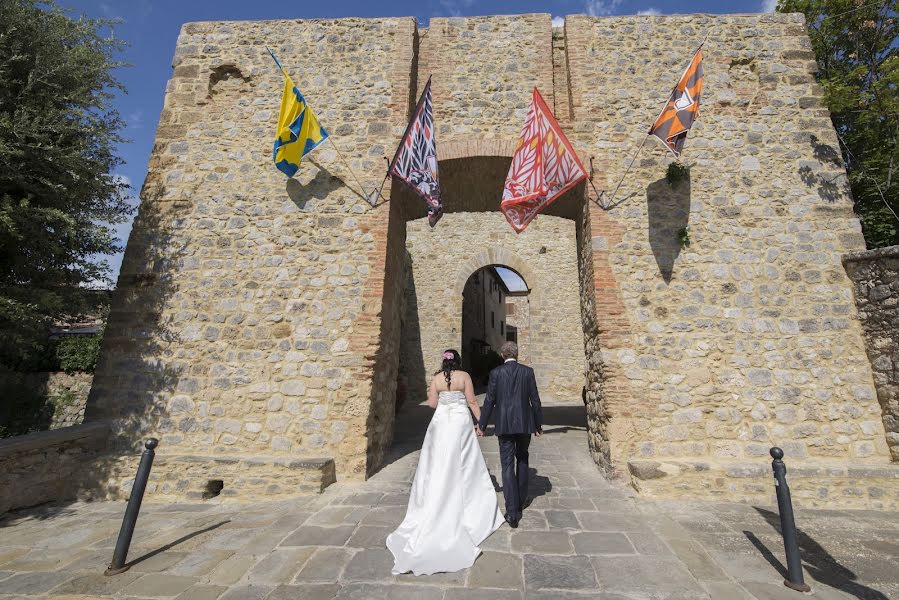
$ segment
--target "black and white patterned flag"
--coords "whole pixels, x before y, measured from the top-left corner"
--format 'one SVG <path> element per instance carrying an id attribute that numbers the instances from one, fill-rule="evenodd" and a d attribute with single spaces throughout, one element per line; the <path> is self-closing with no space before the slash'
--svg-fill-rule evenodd
<path id="1" fill-rule="evenodd" d="M 427 202 L 429 224 L 433 227 L 442 216 L 443 209 L 438 174 L 438 168 L 431 93 L 431 82 L 429 78 L 417 105 L 414 113 L 388 170 L 390 174 L 402 180 Z"/>

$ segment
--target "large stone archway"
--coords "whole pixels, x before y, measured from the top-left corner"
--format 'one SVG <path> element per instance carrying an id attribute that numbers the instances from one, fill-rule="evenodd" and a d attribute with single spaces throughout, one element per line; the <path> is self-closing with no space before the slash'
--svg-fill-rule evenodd
<path id="1" fill-rule="evenodd" d="M 568 219 L 546 216 L 536 221 L 526 235 L 515 234 L 500 213 L 461 213 L 445 215 L 447 222 L 439 235 L 434 235 L 423 220 L 411 221 L 407 227 L 408 250 L 411 261 L 406 289 L 404 328 L 402 333 L 400 373 L 409 401 L 422 401 L 430 375 L 439 365 L 439 355 L 447 346 L 462 349 L 463 290 L 469 277 L 484 267 L 505 266 L 519 273 L 529 286 L 530 346 L 529 359 L 536 371 L 542 396 L 551 401 L 579 401 L 584 383 L 584 351 L 577 264 L 576 224 Z M 455 246 L 475 254 L 458 264 L 444 262 Z M 453 275 L 448 282 L 440 276 L 447 271 Z"/>
<path id="2" fill-rule="evenodd" d="M 479 252 L 464 263 L 459 267 L 454 289 L 455 295 L 461 295 L 467 281 L 471 274 L 482 268 L 490 266 L 501 265 L 508 267 L 517 272 L 528 284 L 531 291 L 532 310 L 540 299 L 540 291 L 534 287 L 538 276 L 529 265 L 527 261 L 517 254 L 505 248 L 497 246 L 492 246 Z"/>
<path id="3" fill-rule="evenodd" d="M 445 214 L 435 228 L 428 227 L 423 202 L 402 185 L 392 186 L 388 238 L 381 348 L 386 348 L 378 369 L 385 387 L 396 377 L 396 396 L 385 394 L 373 401 L 369 430 L 370 466 L 381 461 L 376 457 L 390 444 L 396 397 L 401 402 L 422 402 L 431 375 L 439 366 L 439 354 L 447 347 L 461 348 L 463 290 L 470 275 L 486 266 L 506 266 L 521 274 L 530 288 L 530 361 L 536 372 L 542 395 L 549 401 L 579 402 L 585 385 L 598 406 L 601 370 L 594 368 L 587 380 L 587 363 L 601 361 L 596 342 L 593 261 L 583 253 L 592 253 L 589 208 L 582 185 L 557 200 L 522 233 L 517 235 L 499 211 L 503 183 L 511 161 L 512 139 L 471 141 L 441 143 L 440 172 Z M 593 450 L 596 458 L 603 461 L 604 451 L 598 442 Z M 602 434 L 603 423 L 597 419 L 596 432 Z M 395 368 L 387 362 L 397 353 Z"/>

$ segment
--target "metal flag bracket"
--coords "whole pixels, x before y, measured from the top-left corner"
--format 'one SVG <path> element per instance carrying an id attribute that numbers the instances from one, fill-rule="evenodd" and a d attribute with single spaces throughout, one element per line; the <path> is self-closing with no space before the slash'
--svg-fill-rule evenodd
<path id="1" fill-rule="evenodd" d="M 376 207 L 388 201 L 382 196 L 382 191 L 385 183 L 390 176 L 390 160 L 384 155 L 384 159 L 387 164 L 387 167 L 384 178 L 378 188 L 366 196 L 366 199 L 371 207 Z M 382 202 L 378 202 L 380 198 Z"/>
<path id="2" fill-rule="evenodd" d="M 610 208 L 603 204 L 602 198 L 605 196 L 605 189 L 601 192 L 598 191 L 593 181 L 595 171 L 593 163 L 594 156 L 590 156 L 590 168 L 589 173 L 588 180 L 596 196 L 595 202 L 598 206 L 604 210 L 608 210 Z"/>

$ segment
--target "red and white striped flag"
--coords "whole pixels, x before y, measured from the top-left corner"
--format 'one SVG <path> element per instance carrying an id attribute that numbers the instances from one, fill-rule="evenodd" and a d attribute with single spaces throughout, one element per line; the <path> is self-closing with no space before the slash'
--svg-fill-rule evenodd
<path id="1" fill-rule="evenodd" d="M 545 101 L 535 86 L 532 101 L 523 130 L 518 140 L 508 175 L 505 182 L 500 209 L 517 233 L 521 233 L 536 216 L 565 192 L 587 177 L 587 172 Z"/>

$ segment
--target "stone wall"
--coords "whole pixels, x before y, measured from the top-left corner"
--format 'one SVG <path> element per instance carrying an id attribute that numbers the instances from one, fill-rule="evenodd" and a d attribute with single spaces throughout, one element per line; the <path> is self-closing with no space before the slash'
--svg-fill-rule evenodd
<path id="1" fill-rule="evenodd" d="M 163 448 L 154 462 L 153 474 L 147 489 L 151 501 L 175 501 L 185 498 L 196 501 L 219 497 L 224 500 L 235 498 L 242 501 L 249 499 L 269 501 L 303 495 L 317 494 L 336 481 L 335 465 L 333 459 L 294 459 L 287 457 L 270 458 L 248 457 L 168 455 Z M 221 482 L 222 487 L 217 486 L 214 482 Z"/>
<path id="2" fill-rule="evenodd" d="M 485 305 L 485 282 L 481 276 L 487 272 L 483 269 L 469 277 L 463 289 L 463 295 L 461 321 L 461 343 L 458 350 L 461 354 L 463 368 L 471 372 L 475 350 L 473 346 L 479 339 L 482 343 L 485 337 L 487 320 Z M 418 310 L 417 305 L 413 310 Z"/>
<path id="3" fill-rule="evenodd" d="M 899 461 L 899 245 L 870 251 L 853 253 L 843 256 L 843 263 L 854 284 L 855 299 L 865 336 L 867 354 L 873 368 L 874 383 L 882 410 L 883 421 L 893 461 Z"/>
<path id="4" fill-rule="evenodd" d="M 552 31 L 549 14 L 435 19 L 420 33 L 411 18 L 186 24 L 181 33 L 140 210 L 128 245 L 86 419 L 111 423 L 110 456 L 132 456 L 146 434 L 159 434 L 175 471 L 179 456 L 254 460 L 268 466 L 282 459 L 334 459 L 337 477 L 364 477 L 377 469 L 392 438 L 396 395 L 415 397 L 455 325 L 421 295 L 451 289 L 451 307 L 474 269 L 504 263 L 522 274 L 534 290 L 531 300 L 531 359 L 546 394 L 578 399 L 586 360 L 590 450 L 598 465 L 641 481 L 627 465 L 649 460 L 667 465 L 652 481 L 653 494 L 691 493 L 690 465 L 705 464 L 726 475 L 768 461 L 768 447 L 780 444 L 792 465 L 827 468 L 889 466 L 889 450 L 842 254 L 864 247 L 834 132 L 814 77 L 815 62 L 801 17 L 793 15 L 567 17 L 564 29 Z M 515 236 L 497 211 L 503 181 L 536 84 L 586 164 L 592 158 L 595 186 L 608 191 L 600 207 L 590 186 L 578 186 L 546 210 L 521 236 Z M 445 216 L 432 232 L 422 224 L 423 202 L 400 184 L 391 185 L 375 209 L 363 199 L 383 178 L 383 155 L 392 153 L 428 75 L 432 82 Z M 663 178 L 669 158 L 651 139 L 614 198 L 609 197 L 675 81 L 706 34 L 703 110 L 686 144 L 690 178 L 673 187 Z M 262 40 L 274 48 L 364 184 L 357 185 L 329 143 L 310 154 L 296 179 L 286 181 L 271 165 L 270 144 L 283 80 L 262 48 Z M 467 230 L 481 227 L 488 236 L 443 248 L 459 267 L 455 282 L 419 284 L 416 261 Z M 541 299 L 540 280 L 559 271 L 570 282 L 564 306 Z M 518 254 L 544 227 L 556 227 L 569 243 L 546 243 L 547 255 Z M 573 341 L 580 351 L 557 365 L 557 351 Z M 677 232 L 689 226 L 691 245 L 682 249 Z M 417 308 L 404 312 L 404 298 Z"/>
<path id="5" fill-rule="evenodd" d="M 54 408 L 50 429 L 56 429 L 81 424 L 84 418 L 85 407 L 92 383 L 93 373 L 79 373 L 51 372 L 49 373 L 39 373 L 30 375 L 45 386 L 49 400 L 53 404 Z"/>
<path id="6" fill-rule="evenodd" d="M 770 460 L 746 464 L 702 460 L 670 461 L 662 460 L 631 460 L 628 464 L 632 482 L 641 495 L 652 497 L 677 497 L 710 501 L 725 500 L 757 505 L 768 505 L 774 500 L 775 490 Z M 794 506 L 808 508 L 842 508 L 899 511 L 899 464 L 857 465 L 851 462 L 823 464 L 807 461 L 787 463 L 787 477 Z"/>
<path id="7" fill-rule="evenodd" d="M 499 212 L 491 213 L 452 213 L 444 216 L 437 228 L 431 229 L 425 219 L 408 222 L 406 248 L 411 256 L 415 301 L 407 297 L 407 307 L 417 311 L 418 331 L 404 337 L 403 357 L 418 356 L 428 372 L 438 370 L 441 350 L 461 343 L 462 289 L 472 273 L 488 265 L 506 265 L 520 274 L 531 289 L 529 363 L 535 370 L 542 398 L 559 401 L 579 401 L 584 379 L 583 337 L 580 319 L 580 303 L 574 221 L 558 217 L 543 216 L 534 221 L 523 233 L 517 235 Z M 423 376 L 417 383 L 420 394 L 429 379 Z M 470 257 L 463 261 L 447 261 L 447 256 Z M 490 327 L 489 308 L 485 319 Z M 407 316 L 407 323 L 417 320 Z"/>
<path id="8" fill-rule="evenodd" d="M 475 351 L 473 344 L 485 344 L 491 350 L 498 353 L 505 338 L 503 331 L 507 316 L 505 302 L 501 301 L 497 291 L 501 283 L 499 275 L 489 266 L 471 274 L 463 289 L 462 313 L 460 319 L 462 336 L 460 345 L 458 349 L 462 356 L 464 367 L 470 369 L 472 356 Z"/>
<path id="9" fill-rule="evenodd" d="M 0 514 L 13 509 L 33 506 L 47 502 L 65 500 L 75 498 L 83 486 L 78 484 L 91 473 L 83 467 L 89 465 L 103 448 L 109 431 L 105 424 L 86 424 L 51 431 L 41 432 L 0 440 Z"/>
<path id="10" fill-rule="evenodd" d="M 8 429 L 7 434 L 12 432 L 41 431 L 56 429 L 82 424 L 93 377 L 92 373 L 38 372 L 13 372 L 4 370 L 0 375 L 0 394 L 8 404 L 7 416 L 0 415 L 0 430 L 4 427 Z M 8 418 L 12 423 L 4 422 Z"/>
<path id="11" fill-rule="evenodd" d="M 664 179 L 669 157 L 651 138 L 615 197 L 604 199 L 610 210 L 590 209 L 598 344 L 604 364 L 602 407 L 590 416 L 608 418 L 607 433 L 612 463 L 619 470 L 630 460 L 699 460 L 714 464 L 767 463 L 770 446 L 783 446 L 789 461 L 886 464 L 889 455 L 848 279 L 839 261 L 842 253 L 863 247 L 833 127 L 814 76 L 816 66 L 801 16 L 776 14 L 726 16 L 566 17 L 567 74 L 570 82 L 574 140 L 582 156 L 595 156 L 594 165 L 605 172 L 607 188 L 614 189 L 675 81 L 691 58 L 691 50 L 709 34 L 704 50 L 705 88 L 700 116 L 689 136 L 683 158 L 692 166 L 689 180 L 673 187 Z M 681 249 L 677 232 L 688 225 L 692 244 Z M 673 473 L 658 485 L 677 485 Z"/>
<path id="12" fill-rule="evenodd" d="M 519 294 L 517 295 L 509 295 L 506 300 L 507 307 L 506 314 L 507 326 L 515 327 L 517 331 L 517 342 L 519 353 L 519 360 L 524 363 L 530 363 L 530 300 L 528 294 Z M 584 353 L 578 343 L 580 356 Z"/>
<path id="13" fill-rule="evenodd" d="M 497 353 L 506 339 L 504 334 L 506 317 L 505 304 L 503 297 L 504 292 L 501 286 L 501 280 L 496 272 L 491 269 L 481 270 L 481 273 L 489 273 L 489 280 L 493 281 L 492 285 L 488 282 L 485 298 L 485 324 L 487 324 L 485 340 Z"/>
<path id="14" fill-rule="evenodd" d="M 146 435 L 157 435 L 167 459 L 158 476 L 179 469 L 177 457 L 252 458 L 269 465 L 280 459 L 333 458 L 340 477 L 365 477 L 377 464 L 391 437 L 398 348 L 391 348 L 388 315 L 399 303 L 391 303 L 387 264 L 402 250 L 402 238 L 388 246 L 389 201 L 371 209 L 364 195 L 382 181 L 383 155 L 402 133 L 409 112 L 416 22 L 412 18 L 188 23 L 181 30 L 138 215 L 126 251 L 86 417 L 111 424 L 110 456 L 136 456 Z M 272 164 L 271 147 L 284 80 L 265 50 L 266 44 L 275 51 L 365 186 L 359 187 L 330 142 L 307 158 L 296 178 L 287 180 Z M 132 472 L 133 459 L 123 459 L 108 476 L 122 488 Z M 274 471 L 260 476 L 278 478 Z"/>

